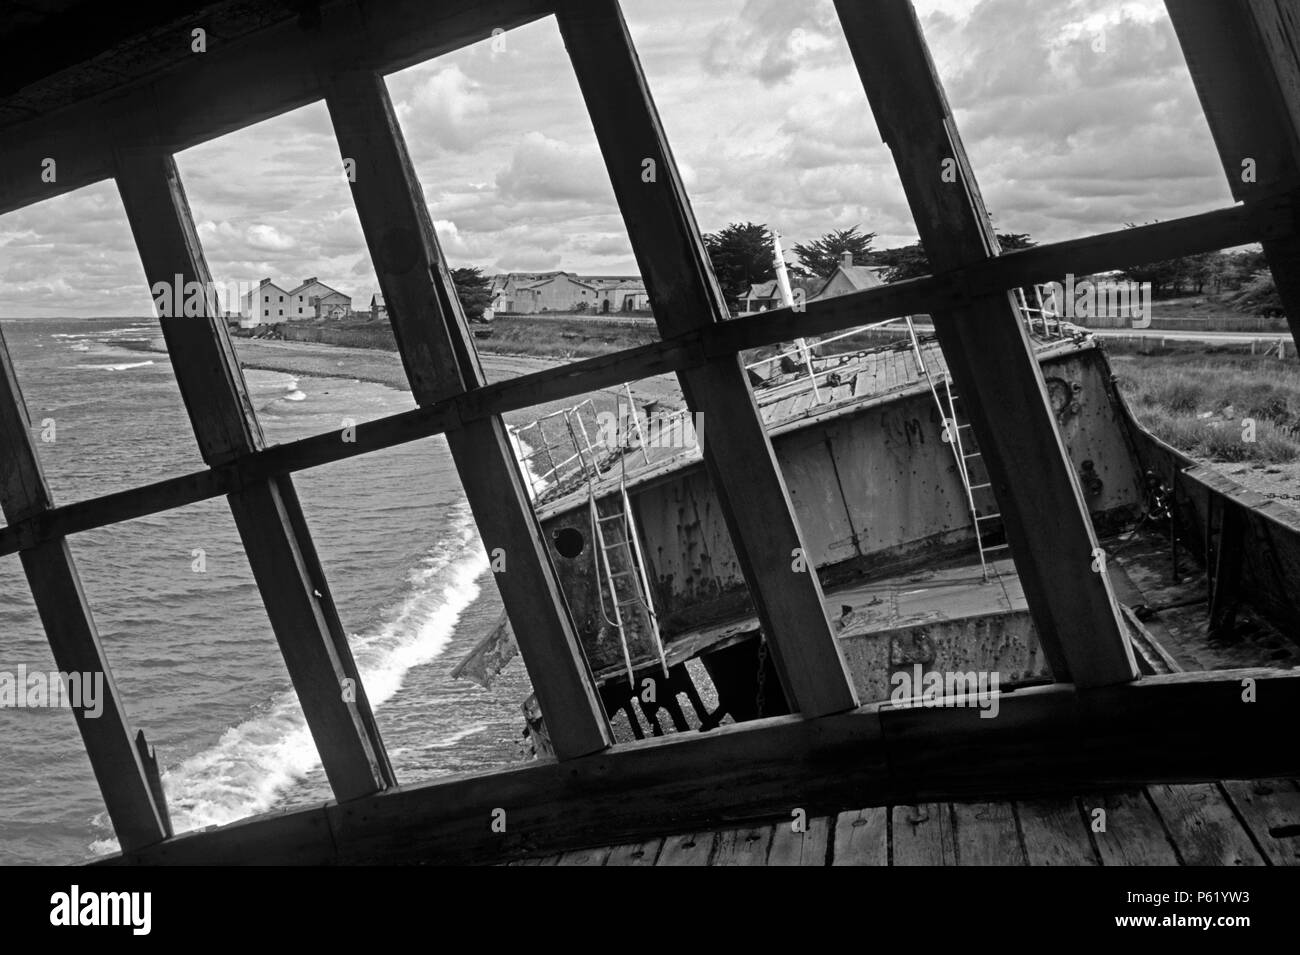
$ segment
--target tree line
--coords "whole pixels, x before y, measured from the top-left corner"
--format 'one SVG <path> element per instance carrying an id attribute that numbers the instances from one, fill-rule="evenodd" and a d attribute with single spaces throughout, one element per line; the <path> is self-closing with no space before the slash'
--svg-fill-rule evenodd
<path id="1" fill-rule="evenodd" d="M 1166 298 L 1184 294 L 1239 293 L 1227 296 L 1228 302 L 1244 310 L 1267 312 L 1270 307 L 1281 307 L 1262 251 L 1207 253 L 1123 268 L 1119 275 L 1131 281 L 1151 283 L 1153 297 Z M 787 265 L 793 287 L 803 288 L 808 296 L 817 293 L 849 252 L 854 265 L 882 268 L 884 281 L 893 282 L 930 274 L 929 261 L 920 243 L 882 249 L 872 247 L 877 234 L 854 227 L 830 231 L 817 239 L 790 247 L 798 261 Z M 766 224 L 734 223 L 703 238 L 727 303 L 738 310 L 751 287 L 775 279 L 772 238 Z M 997 233 L 1003 252 L 1030 248 L 1037 243 L 1026 233 Z"/>

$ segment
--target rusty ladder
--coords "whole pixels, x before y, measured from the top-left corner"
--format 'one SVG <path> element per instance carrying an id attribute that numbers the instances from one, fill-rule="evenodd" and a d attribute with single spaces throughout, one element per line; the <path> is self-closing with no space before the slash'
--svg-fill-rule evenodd
<path id="1" fill-rule="evenodd" d="M 950 376 L 944 371 L 937 385 L 924 359 L 911 316 L 906 319 L 913 352 L 918 369 L 925 379 L 942 421 L 941 439 L 951 448 L 965 495 L 980 559 L 982 576 L 985 583 L 990 580 L 989 554 L 1009 548 L 1006 543 L 986 547 L 985 540 L 991 530 L 985 523 L 1002 518 L 995 501 L 989 513 L 981 513 L 981 505 L 976 502 L 977 495 L 992 498 L 992 484 L 986 480 L 972 484 L 971 465 L 982 459 L 982 454 L 973 442 L 963 442 L 962 431 L 971 429 L 970 423 L 961 421 L 957 409 L 957 395 L 953 389 Z M 972 450 L 966 451 L 968 443 Z"/>

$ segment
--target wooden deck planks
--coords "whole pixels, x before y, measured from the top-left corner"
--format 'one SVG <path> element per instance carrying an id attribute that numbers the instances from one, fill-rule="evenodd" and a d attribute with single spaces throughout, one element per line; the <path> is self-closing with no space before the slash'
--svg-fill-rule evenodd
<path id="1" fill-rule="evenodd" d="M 655 865 L 665 841 L 662 837 L 644 842 L 619 845 L 611 848 L 610 853 L 604 862 L 605 866 L 651 866 Z"/>
<path id="2" fill-rule="evenodd" d="M 834 820 L 829 817 L 815 817 L 807 820 L 806 831 L 796 833 L 791 825 L 786 823 L 779 824 L 775 827 L 766 863 L 770 866 L 825 866 L 830 833 Z"/>
<path id="3" fill-rule="evenodd" d="M 729 830 L 719 833 L 713 855 L 708 864 L 714 866 L 762 866 L 768 864 L 768 855 L 773 839 L 775 829 L 779 828 L 784 824 Z"/>
<path id="4" fill-rule="evenodd" d="M 1179 785 L 1154 785 L 1147 789 L 1166 826 L 1184 864 L 1199 866 L 1258 866 L 1266 863 L 1219 787 L 1211 782 Z"/>
<path id="5" fill-rule="evenodd" d="M 613 847 L 593 847 L 567 851 L 559 856 L 556 864 L 563 866 L 601 866 L 605 864 L 613 851 Z"/>
<path id="6" fill-rule="evenodd" d="M 1179 859 L 1159 817 L 1144 790 L 1082 796 L 1080 803 L 1103 865 L 1124 866 L 1179 865 Z M 1096 816 L 1097 810 L 1103 811 L 1105 816 Z M 1103 824 L 1104 828 L 1099 831 L 1094 827 Z"/>
<path id="7" fill-rule="evenodd" d="M 893 806 L 890 812 L 890 827 L 892 850 L 891 864 L 896 866 L 917 865 L 952 865 L 956 863 L 955 833 L 953 827 L 951 805 L 944 803 L 931 803 L 914 806 Z"/>
<path id="8" fill-rule="evenodd" d="M 1015 806 L 1028 862 L 1032 865 L 1059 866 L 1098 865 L 1098 860 L 1074 797 L 1018 801 Z"/>
<path id="9" fill-rule="evenodd" d="M 888 841 L 890 809 L 884 807 L 873 807 L 860 810 L 840 813 L 835 821 L 832 863 L 837 866 L 885 866 L 889 864 Z"/>
<path id="10" fill-rule="evenodd" d="M 980 802 L 976 803 L 954 803 L 951 808 L 954 816 L 957 863 L 964 866 L 1019 866 L 1027 864 L 1027 858 L 1018 838 L 1014 838 L 1016 831 L 1016 818 L 1013 806 L 1008 802 Z"/>
<path id="11" fill-rule="evenodd" d="M 693 833 L 614 847 L 582 849 L 513 861 L 510 865 L 823 866 L 829 861 L 834 866 L 943 865 L 1155 866 L 1264 864 L 1254 844 L 1263 845 L 1269 864 L 1300 865 L 1300 783 L 1290 779 L 1262 779 L 1206 784 L 1151 787 L 1157 794 L 1143 789 L 1021 801 L 982 801 L 872 807 L 807 819 L 806 831 L 796 832 L 789 822 Z M 1105 810 L 1104 829 L 1093 830 L 1094 810 Z M 1169 831 L 1176 833 L 1177 850 Z"/>
<path id="12" fill-rule="evenodd" d="M 655 863 L 658 866 L 702 866 L 709 865 L 715 840 L 719 834 L 706 832 L 682 834 L 666 838 L 663 847 Z"/>
<path id="13" fill-rule="evenodd" d="M 1260 779 L 1256 780 L 1227 780 L 1223 785 L 1233 805 L 1245 822 L 1269 862 L 1274 865 L 1287 866 L 1300 865 L 1300 787 L 1291 779 Z"/>

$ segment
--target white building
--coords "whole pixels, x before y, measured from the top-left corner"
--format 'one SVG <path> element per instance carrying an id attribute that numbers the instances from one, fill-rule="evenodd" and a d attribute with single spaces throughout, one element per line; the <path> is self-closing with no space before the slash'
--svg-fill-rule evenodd
<path id="1" fill-rule="evenodd" d="M 292 312 L 289 317 L 294 320 L 317 319 L 344 319 L 351 311 L 351 298 L 319 281 L 316 277 L 309 277 L 289 293 Z"/>
<path id="2" fill-rule="evenodd" d="M 247 328 L 263 325 L 322 318 L 341 319 L 351 314 L 351 298 L 312 277 L 305 280 L 291 291 L 286 291 L 268 278 L 262 279 L 257 289 L 244 295 L 240 302 L 239 326 Z"/>
<path id="3" fill-rule="evenodd" d="M 268 278 L 264 278 L 256 289 L 251 291 L 243 296 L 240 303 L 240 326 L 245 328 L 268 324 L 276 324 L 288 320 L 291 309 L 289 293 L 274 283 Z"/>
<path id="4" fill-rule="evenodd" d="M 636 276 L 581 276 L 560 271 L 541 273 L 509 273 L 490 277 L 491 307 L 495 312 L 514 314 L 535 314 L 547 312 L 567 313 L 582 312 L 600 313 L 642 311 L 649 310 L 648 296 L 643 282 Z"/>

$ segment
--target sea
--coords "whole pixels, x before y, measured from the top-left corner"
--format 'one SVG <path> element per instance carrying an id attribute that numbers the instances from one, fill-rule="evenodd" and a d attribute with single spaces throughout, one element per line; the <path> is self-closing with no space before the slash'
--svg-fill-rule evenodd
<path id="1" fill-rule="evenodd" d="M 128 717 L 156 750 L 170 814 L 177 833 L 228 823 L 257 813 L 322 803 L 330 792 L 224 497 L 70 537 L 68 542 Z M 296 474 L 295 486 L 399 782 L 409 784 L 518 762 L 529 757 L 520 706 L 532 688 L 517 658 L 488 689 L 450 677 L 450 670 L 500 618 L 500 598 L 445 441 L 438 436 Z M 70 503 L 202 469 L 203 465 L 167 356 L 139 349 L 159 334 L 151 319 L 6 319 L 2 325 L 31 420 L 31 431 L 56 504 Z M 66 708 L 0 707 L 0 864 L 77 864 L 118 848 L 72 713 Z M 411 394 L 347 376 L 346 362 L 339 362 L 338 377 L 314 378 L 247 369 L 246 382 L 268 443 L 288 441 L 413 408 Z M 0 672 L 52 672 L 55 667 L 17 555 L 0 557 Z"/>

